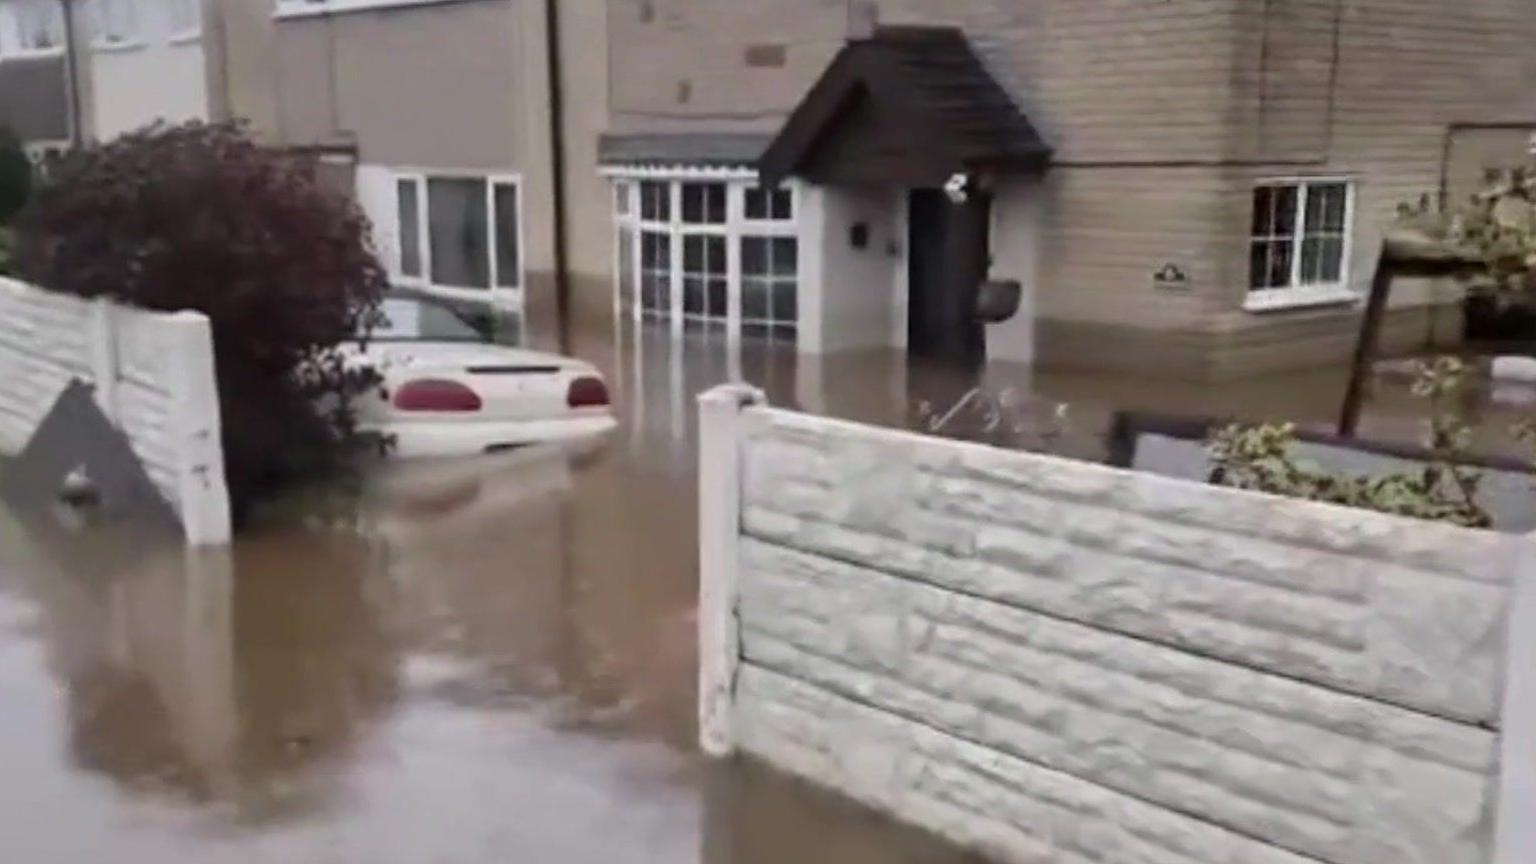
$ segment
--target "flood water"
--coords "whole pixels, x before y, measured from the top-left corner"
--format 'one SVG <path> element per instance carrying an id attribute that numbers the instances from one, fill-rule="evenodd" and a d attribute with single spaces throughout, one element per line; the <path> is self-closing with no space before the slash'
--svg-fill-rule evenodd
<path id="1" fill-rule="evenodd" d="M 754 347 L 735 357 L 705 334 L 677 341 L 662 331 L 612 333 L 599 328 L 577 336 L 572 349 L 606 368 L 624 425 L 602 452 L 580 455 L 534 450 L 468 462 L 410 466 L 375 476 L 357 504 L 321 503 L 262 520 L 227 551 L 187 553 L 121 530 L 72 531 L 0 514 L 0 855 L 5 862 L 401 862 L 666 862 L 670 864 L 947 864 L 978 861 L 831 796 L 745 763 L 709 764 L 695 753 L 696 482 L 693 395 L 737 374 L 763 386 L 776 404 L 888 424 L 912 423 L 918 401 L 942 407 L 972 383 L 908 367 L 884 351 L 812 363 L 795 359 L 791 350 Z M 1017 386 L 1039 417 L 1052 419 L 1056 402 L 1072 403 L 1060 448 L 1091 455 L 1112 406 L 1327 420 L 1337 409 L 1343 379 L 1339 370 L 1222 387 L 1164 385 L 998 368 L 988 373 L 995 386 Z M 1370 427 L 1387 436 L 1412 437 L 1406 414 L 1377 406 Z"/>

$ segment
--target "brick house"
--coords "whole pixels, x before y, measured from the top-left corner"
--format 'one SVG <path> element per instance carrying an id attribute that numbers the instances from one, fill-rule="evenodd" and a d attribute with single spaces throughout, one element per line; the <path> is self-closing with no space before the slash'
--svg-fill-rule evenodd
<path id="1" fill-rule="evenodd" d="M 803 352 L 910 343 L 935 304 L 920 282 L 923 237 L 908 230 L 917 212 L 933 232 L 933 189 L 943 178 L 901 170 L 928 149 L 949 147 L 945 129 L 913 112 L 902 94 L 927 89 L 938 102 L 978 98 L 945 88 L 942 57 L 904 59 L 889 44 L 902 33 L 960 31 L 977 61 L 1051 152 L 1038 164 L 953 163 L 991 198 L 988 276 L 1019 280 L 1028 290 L 1023 314 L 984 333 L 988 356 L 1076 368 L 1110 368 L 1208 380 L 1344 360 L 1352 343 L 1379 239 L 1402 201 L 1466 188 L 1485 165 L 1519 159 L 1536 120 L 1528 96 L 1536 82 L 1536 23 L 1525 0 L 1291 0 L 1263 3 L 1252 0 L 1047 0 L 854 3 L 794 0 L 741 4 L 704 0 L 614 0 L 609 5 L 611 118 L 602 154 L 617 191 L 619 303 L 643 316 L 761 323 L 760 273 L 782 279 L 783 240 L 766 254 L 755 235 L 764 206 L 751 190 L 763 161 L 808 112 L 823 115 L 787 172 L 793 219 L 774 228 L 796 237 L 794 318 Z M 1460 323 L 1454 287 L 1426 284 L 1400 292 L 1386 329 L 1389 348 L 1407 349 L 1455 337 Z M 844 88 L 830 111 L 814 95 L 852 54 L 884 46 L 886 55 Z M 855 153 L 867 171 L 825 169 Z M 689 238 L 712 231 L 742 240 L 734 245 Z M 725 183 L 723 233 L 712 209 Z M 768 329 L 779 328 L 779 303 L 770 298 Z"/>
<path id="2" fill-rule="evenodd" d="M 134 93 L 96 93 L 94 115 L 243 117 L 270 143 L 321 152 L 328 174 L 368 210 L 381 254 L 397 281 L 460 298 L 487 299 L 539 319 L 562 304 L 580 320 L 621 315 L 744 338 L 784 341 L 806 355 L 880 347 L 981 351 L 993 359 L 1214 380 L 1345 359 L 1380 238 L 1401 201 L 1466 192 L 1485 166 L 1520 159 L 1536 123 L 1536 21 L 1524 0 L 752 0 L 193 0 L 203 22 L 193 60 L 168 28 L 158 55 L 134 43 L 100 46 L 103 63 L 146 63 L 96 80 Z M 1386 347 L 1403 350 L 1456 338 L 1461 318 L 1455 286 L 1429 282 L 1399 290 L 1386 325 Z M 974 324 L 969 295 L 983 278 L 1016 281 L 1025 289 L 1020 313 L 1000 324 Z M 87 0 L 123 18 L 188 19 L 181 0 Z M 166 106 L 139 92 L 170 75 L 182 84 Z M 966 187 L 962 207 L 940 191 L 953 181 Z"/>

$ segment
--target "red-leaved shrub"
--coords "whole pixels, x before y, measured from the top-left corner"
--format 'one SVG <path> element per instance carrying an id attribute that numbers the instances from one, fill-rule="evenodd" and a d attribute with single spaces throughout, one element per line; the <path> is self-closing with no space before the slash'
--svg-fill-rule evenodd
<path id="1" fill-rule="evenodd" d="M 370 246 L 368 222 L 354 203 L 317 183 L 312 161 L 255 144 L 239 125 L 192 123 L 172 126 L 156 125 L 71 154 L 56 165 L 16 219 L 15 267 L 21 277 L 53 290 L 89 297 L 106 296 L 147 309 L 200 311 L 209 317 L 213 329 L 223 422 L 227 480 L 238 512 L 257 497 L 293 480 L 317 477 L 339 466 L 352 437 L 348 398 L 362 383 L 327 356 L 327 350 L 349 337 L 374 314 L 388 281 Z"/>

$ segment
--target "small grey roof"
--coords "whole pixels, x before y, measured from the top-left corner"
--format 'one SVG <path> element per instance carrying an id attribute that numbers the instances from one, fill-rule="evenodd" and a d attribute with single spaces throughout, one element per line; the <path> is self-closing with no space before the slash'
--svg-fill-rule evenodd
<path id="1" fill-rule="evenodd" d="M 600 140 L 600 159 L 605 164 L 686 164 L 712 166 L 754 166 L 773 138 L 770 134 L 701 132 L 697 133 L 674 133 L 604 134 Z"/>

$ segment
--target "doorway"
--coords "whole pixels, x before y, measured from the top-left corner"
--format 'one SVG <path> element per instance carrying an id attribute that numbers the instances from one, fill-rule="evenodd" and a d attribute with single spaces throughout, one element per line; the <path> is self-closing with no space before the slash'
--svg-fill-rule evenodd
<path id="1" fill-rule="evenodd" d="M 975 193 L 964 203 L 956 204 L 940 189 L 913 189 L 908 196 L 908 349 L 912 356 L 938 360 L 974 364 L 985 360 L 985 330 L 975 316 L 976 295 L 990 268 L 990 227 L 991 201 L 988 195 Z"/>

